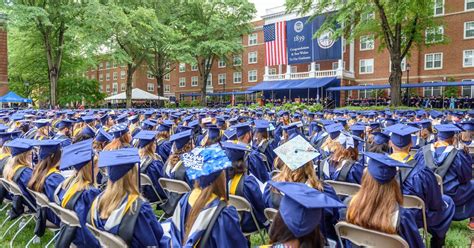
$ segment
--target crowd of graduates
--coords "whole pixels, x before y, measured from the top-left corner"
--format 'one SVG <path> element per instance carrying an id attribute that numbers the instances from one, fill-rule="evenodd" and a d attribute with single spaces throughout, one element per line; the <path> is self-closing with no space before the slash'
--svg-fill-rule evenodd
<path id="1" fill-rule="evenodd" d="M 424 202 L 431 247 L 443 247 L 451 221 L 471 219 L 469 226 L 474 229 L 474 183 L 472 179 L 474 119 L 474 111 L 362 111 L 330 110 L 314 113 L 308 111 L 294 112 L 259 109 L 255 110 L 222 108 L 215 109 L 45 110 L 3 110 L 0 114 L 0 170 L 2 178 L 21 188 L 22 196 L 11 194 L 6 187 L 0 186 L 0 200 L 11 205 L 8 218 L 15 219 L 26 213 L 37 212 L 36 229 L 45 228 L 45 221 L 61 228 L 55 240 L 57 247 L 100 247 L 99 241 L 87 226 L 116 235 L 130 247 L 250 247 L 249 234 L 259 231 L 269 232 L 269 247 L 298 247 L 351 246 L 350 241 L 338 239 L 334 225 L 343 221 L 365 228 L 398 235 L 412 247 L 425 247 L 418 229 L 423 227 L 422 209 L 403 208 L 403 195 L 417 196 Z M 51 203 L 76 212 L 81 227 L 67 226 L 51 209 L 38 209 L 32 191 L 44 194 Z M 343 197 L 329 184 L 329 180 L 356 184 L 361 186 L 356 194 Z M 170 191 L 159 182 L 161 178 L 178 180 L 192 189 L 184 194 Z M 240 196 L 250 203 L 252 212 L 240 212 L 228 202 L 231 196 Z M 276 215 L 270 221 L 264 213 L 267 208 L 277 209 Z M 153 209 L 161 210 L 162 216 L 157 217 Z M 143 177 L 152 184 L 142 184 Z"/>

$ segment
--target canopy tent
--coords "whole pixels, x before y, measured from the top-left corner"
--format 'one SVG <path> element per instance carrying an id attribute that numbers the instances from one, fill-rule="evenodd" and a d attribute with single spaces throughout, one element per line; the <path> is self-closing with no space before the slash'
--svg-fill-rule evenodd
<path id="1" fill-rule="evenodd" d="M 21 97 L 14 92 L 12 91 L 11 91 L 4 95 L 5 96 L 0 97 L 0 102 L 5 103 L 31 103 L 32 101 L 33 100 Z"/>
<path id="2" fill-rule="evenodd" d="M 416 88 L 435 87 L 439 87 L 460 86 L 472 86 L 474 85 L 474 81 L 465 81 L 461 82 L 443 82 L 423 83 L 402 84 L 400 88 Z M 335 87 L 331 87 L 326 90 L 330 91 L 340 91 L 359 90 L 363 90 L 384 89 L 390 89 L 390 85 L 388 84 L 384 84 L 382 85 L 376 85 L 354 86 L 347 86 Z"/>
<path id="3" fill-rule="evenodd" d="M 201 96 L 201 93 L 196 93 L 192 92 L 194 93 L 182 93 L 181 96 L 184 97 L 190 97 L 197 96 Z"/>
<path id="4" fill-rule="evenodd" d="M 335 77 L 326 77 L 324 78 L 314 78 L 304 79 L 290 80 L 268 81 L 264 81 L 260 83 L 255 86 L 248 88 L 249 91 L 267 91 L 280 90 L 303 89 L 309 89 L 320 88 L 324 87 L 329 84 L 340 80 Z"/>
<path id="5" fill-rule="evenodd" d="M 156 95 L 150 93 L 137 88 L 133 88 L 135 89 L 132 89 L 132 100 L 162 100 L 169 101 L 168 97 L 164 97 Z M 125 92 L 105 98 L 106 101 L 125 100 L 126 100 L 126 92 Z"/>
<path id="6" fill-rule="evenodd" d="M 353 90 L 364 90 L 383 89 L 389 89 L 390 87 L 390 85 L 367 85 L 365 86 L 347 86 L 335 87 L 331 87 L 326 90 L 331 91 L 336 91 Z"/>
<path id="7" fill-rule="evenodd" d="M 207 95 L 212 96 L 219 96 L 236 95 L 242 95 L 251 94 L 255 92 L 253 91 L 239 91 L 237 92 L 222 92 L 210 93 Z"/>

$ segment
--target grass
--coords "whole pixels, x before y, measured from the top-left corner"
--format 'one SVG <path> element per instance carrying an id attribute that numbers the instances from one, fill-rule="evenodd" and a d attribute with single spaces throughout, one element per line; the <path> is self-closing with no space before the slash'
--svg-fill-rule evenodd
<path id="1" fill-rule="evenodd" d="M 453 221 L 447 235 L 445 247 L 471 247 L 471 241 L 474 237 L 472 232 L 467 228 L 468 220 L 463 221 Z M 33 219 L 18 236 L 15 240 L 14 247 L 25 247 L 27 243 L 33 236 L 34 228 L 35 224 Z M 265 232 L 265 241 L 263 243 L 259 234 L 254 234 L 250 236 L 251 247 L 260 246 L 258 245 L 268 244 L 269 238 Z M 44 247 L 54 235 L 51 231 L 47 230 L 42 238 L 41 237 L 40 243 L 30 245 L 30 247 Z M 15 233 L 19 228 L 18 223 L 3 240 L 0 240 L 0 247 L 9 247 L 9 243 Z M 8 221 L 4 226 L 0 227 L 0 238 L 8 227 L 14 221 Z M 7 216 L 6 211 L 0 212 L 0 224 Z M 162 211 L 155 210 L 155 214 L 161 214 Z M 50 247 L 54 247 L 54 245 Z"/>

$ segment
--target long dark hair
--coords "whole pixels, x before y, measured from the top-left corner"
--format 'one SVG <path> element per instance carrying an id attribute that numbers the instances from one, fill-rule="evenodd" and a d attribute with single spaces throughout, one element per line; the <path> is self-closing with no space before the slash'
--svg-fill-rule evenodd
<path id="1" fill-rule="evenodd" d="M 388 144 L 386 143 L 381 144 L 371 143 L 372 144 L 368 144 L 368 149 L 367 147 L 368 152 L 381 153 L 388 153 L 390 150 L 390 148 Z"/>
<path id="2" fill-rule="evenodd" d="M 315 230 L 304 236 L 297 239 L 293 234 L 288 228 L 284 222 L 279 211 L 275 216 L 275 217 L 269 231 L 270 241 L 271 244 L 278 243 L 283 243 L 288 242 L 292 240 L 298 239 L 300 243 L 300 248 L 309 248 L 324 247 L 325 241 L 324 243 L 324 238 L 321 232 L 319 226 L 315 228 Z"/>
<path id="3" fill-rule="evenodd" d="M 233 178 L 236 174 L 246 174 L 247 170 L 247 168 L 246 164 L 243 159 L 242 160 L 234 161 L 232 163 L 232 167 L 228 169 L 228 176 L 229 178 Z"/>
<path id="4" fill-rule="evenodd" d="M 46 176 L 49 170 L 54 167 L 57 166 L 60 160 L 61 156 L 61 150 L 59 149 L 54 153 L 50 155 L 46 158 L 42 160 L 34 167 L 33 171 L 32 176 L 27 186 L 31 189 L 38 192 L 43 192 L 45 180 L 46 180 Z"/>

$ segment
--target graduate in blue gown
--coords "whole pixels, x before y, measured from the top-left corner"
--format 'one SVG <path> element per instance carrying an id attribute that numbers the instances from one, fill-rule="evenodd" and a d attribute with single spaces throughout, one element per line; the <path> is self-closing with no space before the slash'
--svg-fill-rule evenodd
<path id="1" fill-rule="evenodd" d="M 99 154 L 99 166 L 108 168 L 109 181 L 104 191 L 96 197 L 92 204 L 86 221 L 97 229 L 109 232 L 118 236 L 130 247 L 168 247 L 168 239 L 163 237 L 163 230 L 155 215 L 149 203 L 140 195 L 138 183 L 140 157 L 136 148 L 124 148 L 119 150 L 109 151 L 105 151 Z"/>
<path id="2" fill-rule="evenodd" d="M 418 152 L 416 158 L 418 163 L 422 163 L 429 167 L 434 172 L 442 177 L 444 193 L 453 199 L 456 209 L 453 220 L 463 220 L 469 218 L 474 217 L 474 181 L 472 178 L 472 159 L 468 153 L 463 149 L 457 149 L 454 145 L 454 135 L 462 130 L 452 124 L 446 124 L 444 125 L 438 125 L 434 126 L 437 131 L 438 141 L 432 144 L 426 146 Z"/>
<path id="3" fill-rule="evenodd" d="M 321 227 L 324 222 L 324 209 L 335 208 L 345 208 L 344 204 L 337 200 L 335 200 L 331 197 L 302 183 L 278 182 L 269 181 L 270 185 L 284 194 L 281 201 L 281 205 L 274 219 L 269 231 L 270 241 L 271 245 L 266 245 L 260 246 L 261 248 L 280 247 L 328 247 L 328 243 L 324 235 L 321 231 Z"/>
<path id="4" fill-rule="evenodd" d="M 254 149 L 258 150 L 260 153 L 265 155 L 268 162 L 270 166 L 271 170 L 273 170 L 273 163 L 276 157 L 276 155 L 273 150 L 277 147 L 277 143 L 275 139 L 271 138 L 269 134 L 270 123 L 265 120 L 255 120 L 255 128 L 254 141 L 253 146 L 254 144 Z"/>
<path id="5" fill-rule="evenodd" d="M 398 234 L 408 243 L 409 247 L 425 247 L 417 227 L 415 217 L 412 212 L 407 211 L 405 208 L 401 207 L 403 198 L 400 187 L 395 178 L 397 174 L 397 167 L 406 167 L 408 166 L 390 158 L 387 155 L 367 152 L 365 155 L 369 157 L 368 168 L 364 173 L 360 190 L 348 200 L 348 204 L 346 217 L 346 221 L 352 224 L 358 225 L 362 227 L 379 231 L 391 234 Z M 351 247 L 351 243 L 347 241 L 345 247 Z"/>
<path id="6" fill-rule="evenodd" d="M 234 207 L 227 204 L 228 199 L 227 194 L 225 169 L 231 167 L 231 163 L 228 159 L 224 151 L 217 147 L 209 147 L 193 154 L 194 158 L 189 158 L 186 163 L 187 173 L 191 180 L 195 180 L 194 189 L 190 192 L 185 194 L 177 206 L 171 219 L 171 227 L 170 232 L 172 240 L 171 247 L 198 247 L 217 248 L 219 247 L 234 248 L 248 247 L 249 243 L 242 233 L 240 226 L 238 213 Z"/>
<path id="7" fill-rule="evenodd" d="M 250 147 L 245 146 L 241 143 L 227 142 L 223 142 L 222 146 L 226 152 L 227 156 L 232 163 L 232 167 L 227 170 L 229 194 L 243 197 L 251 204 L 253 213 L 260 228 L 268 227 L 268 222 L 264 214 L 265 207 L 262 194 L 260 187 L 261 182 L 253 176 L 247 174 L 247 170 L 245 162 L 243 160 L 246 152 L 250 151 Z M 254 221 L 250 213 L 244 213 L 241 220 L 242 229 L 246 234 L 258 230 Z"/>
<path id="8" fill-rule="evenodd" d="M 166 198 L 166 195 L 158 181 L 163 175 L 164 164 L 160 156 L 155 153 L 156 147 L 155 138 L 158 131 L 151 131 L 143 130 L 136 134 L 135 138 L 139 140 L 137 144 L 140 152 L 140 173 L 146 174 L 150 179 L 154 186 L 142 186 L 142 194 L 148 201 L 153 202 L 162 201 L 163 198 Z"/>
<path id="9" fill-rule="evenodd" d="M 163 160 L 165 162 L 167 161 L 170 154 L 171 154 L 172 142 L 169 141 L 170 134 L 170 130 L 172 127 L 173 123 L 169 121 L 165 121 L 159 125 L 157 129 L 158 133 L 156 143 L 156 152 Z"/>
<path id="10" fill-rule="evenodd" d="M 94 160 L 93 144 L 93 140 L 89 139 L 68 146 L 63 149 L 60 165 L 60 169 L 64 170 L 72 168 L 75 170 L 75 174 L 64 181 L 59 185 L 55 192 L 54 201 L 61 207 L 74 211 L 77 215 L 81 224 L 81 228 L 69 227 L 65 225 L 60 228 L 64 235 L 60 234 L 61 239 L 55 243 L 68 246 L 71 241 L 78 247 L 99 247 L 99 242 L 87 228 L 86 223 L 87 214 L 89 210 L 93 200 L 100 192 L 94 185 L 94 179 L 98 171 L 97 164 Z"/>
<path id="11" fill-rule="evenodd" d="M 60 145 L 63 147 L 70 145 L 72 142 L 70 136 L 72 132 L 72 126 L 74 122 L 70 120 L 66 120 L 66 119 L 58 122 L 56 126 L 58 130 L 58 132 L 54 135 L 53 139 L 55 140 L 59 139 L 63 140 L 62 144 Z"/>

